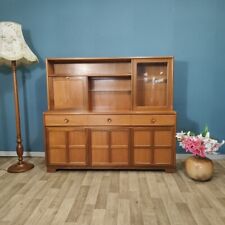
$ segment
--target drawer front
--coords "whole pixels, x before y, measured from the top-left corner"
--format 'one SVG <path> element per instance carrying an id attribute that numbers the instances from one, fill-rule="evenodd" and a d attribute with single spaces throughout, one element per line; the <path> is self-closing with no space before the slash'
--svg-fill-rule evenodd
<path id="1" fill-rule="evenodd" d="M 90 126 L 97 125 L 106 126 L 115 125 L 122 126 L 120 125 L 133 126 L 162 126 L 175 125 L 176 123 L 176 116 L 174 115 L 109 115 L 74 115 L 68 115 L 64 114 L 66 115 L 46 115 L 44 116 L 45 120 L 45 125 L 48 126 L 70 126 L 75 125 L 75 126 L 83 125 Z"/>
<path id="2" fill-rule="evenodd" d="M 91 125 L 130 125 L 131 123 L 130 115 L 89 115 L 88 118 L 88 124 Z"/>
<path id="3" fill-rule="evenodd" d="M 45 115 L 45 125 L 48 126 L 63 126 L 80 125 L 86 125 L 87 123 L 87 116 L 85 115 Z"/>
<path id="4" fill-rule="evenodd" d="M 176 116 L 174 115 L 132 115 L 131 117 L 132 125 L 147 125 L 156 126 L 161 125 L 159 126 L 175 125 L 176 123 Z"/>

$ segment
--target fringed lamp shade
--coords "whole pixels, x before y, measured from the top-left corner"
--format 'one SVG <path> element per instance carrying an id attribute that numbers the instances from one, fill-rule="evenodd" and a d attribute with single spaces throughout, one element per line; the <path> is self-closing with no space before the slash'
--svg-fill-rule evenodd
<path id="1" fill-rule="evenodd" d="M 38 62 L 38 60 L 36 56 L 30 49 L 26 43 L 23 36 L 22 29 L 21 25 L 17 23 L 13 22 L 0 22 L 0 64 L 5 63 L 3 64 L 7 64 L 11 66 L 11 62 L 16 60 L 16 64 L 28 64 Z"/>

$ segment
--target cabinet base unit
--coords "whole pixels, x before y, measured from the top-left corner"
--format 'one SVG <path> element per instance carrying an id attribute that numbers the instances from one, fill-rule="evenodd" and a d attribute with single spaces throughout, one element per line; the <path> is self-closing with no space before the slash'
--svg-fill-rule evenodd
<path id="1" fill-rule="evenodd" d="M 176 114 L 173 110 L 173 57 L 137 57 L 134 58 L 54 58 L 46 60 L 48 102 L 48 111 L 44 112 L 45 145 L 46 153 L 46 164 L 48 172 L 54 172 L 59 169 L 126 169 L 163 170 L 167 172 L 174 172 L 176 168 L 175 150 Z"/>
<path id="2" fill-rule="evenodd" d="M 46 141 L 46 159 L 48 171 L 52 172 L 58 169 L 136 169 L 162 169 L 168 172 L 175 171 L 175 143 L 176 121 L 176 116 L 174 112 L 167 115 L 137 114 L 137 118 L 135 114 L 97 114 L 83 113 L 82 116 L 86 120 L 82 120 L 76 113 L 58 113 L 49 111 L 44 114 L 45 131 Z M 164 123 L 166 117 L 170 118 Z M 125 120 L 121 123 L 121 118 Z M 142 120 L 146 120 L 144 125 Z M 154 123 L 152 121 L 154 117 Z"/>

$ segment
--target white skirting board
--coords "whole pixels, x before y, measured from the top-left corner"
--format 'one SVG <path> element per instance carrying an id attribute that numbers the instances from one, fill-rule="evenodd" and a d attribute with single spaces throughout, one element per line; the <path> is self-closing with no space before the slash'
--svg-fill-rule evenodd
<path id="1" fill-rule="evenodd" d="M 42 151 L 38 152 L 25 152 L 24 151 L 23 156 L 27 157 L 25 156 L 32 157 L 45 157 L 45 152 L 41 152 Z M 16 151 L 0 151 L 0 156 L 17 156 Z"/>
<path id="2" fill-rule="evenodd" d="M 24 152 L 23 156 L 36 157 L 45 157 L 45 152 L 41 151 L 37 152 Z M 16 151 L 0 151 L 0 156 L 17 156 Z M 209 157 L 211 159 L 225 159 L 225 154 L 221 155 L 222 154 L 216 154 L 214 155 L 210 155 L 206 156 Z M 190 156 L 190 154 L 176 154 L 176 158 L 179 159 L 184 159 Z"/>

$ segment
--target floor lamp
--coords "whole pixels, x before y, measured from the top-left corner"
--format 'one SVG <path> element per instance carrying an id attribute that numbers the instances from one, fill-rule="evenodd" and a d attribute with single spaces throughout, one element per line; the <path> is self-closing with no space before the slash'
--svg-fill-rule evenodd
<path id="1" fill-rule="evenodd" d="M 26 43 L 23 36 L 22 29 L 21 25 L 17 23 L 13 22 L 0 22 L 0 64 L 6 64 L 12 67 L 12 72 L 13 76 L 14 98 L 15 109 L 16 121 L 16 132 L 17 136 L 16 139 L 17 143 L 16 150 L 18 158 L 18 162 L 12 165 L 8 168 L 8 172 L 17 173 L 24 172 L 33 168 L 34 166 L 33 164 L 23 161 L 23 147 L 21 135 L 20 116 L 19 103 L 17 83 L 16 67 L 21 64 L 29 64 L 33 63 L 38 62 L 37 58 L 30 49 Z"/>

